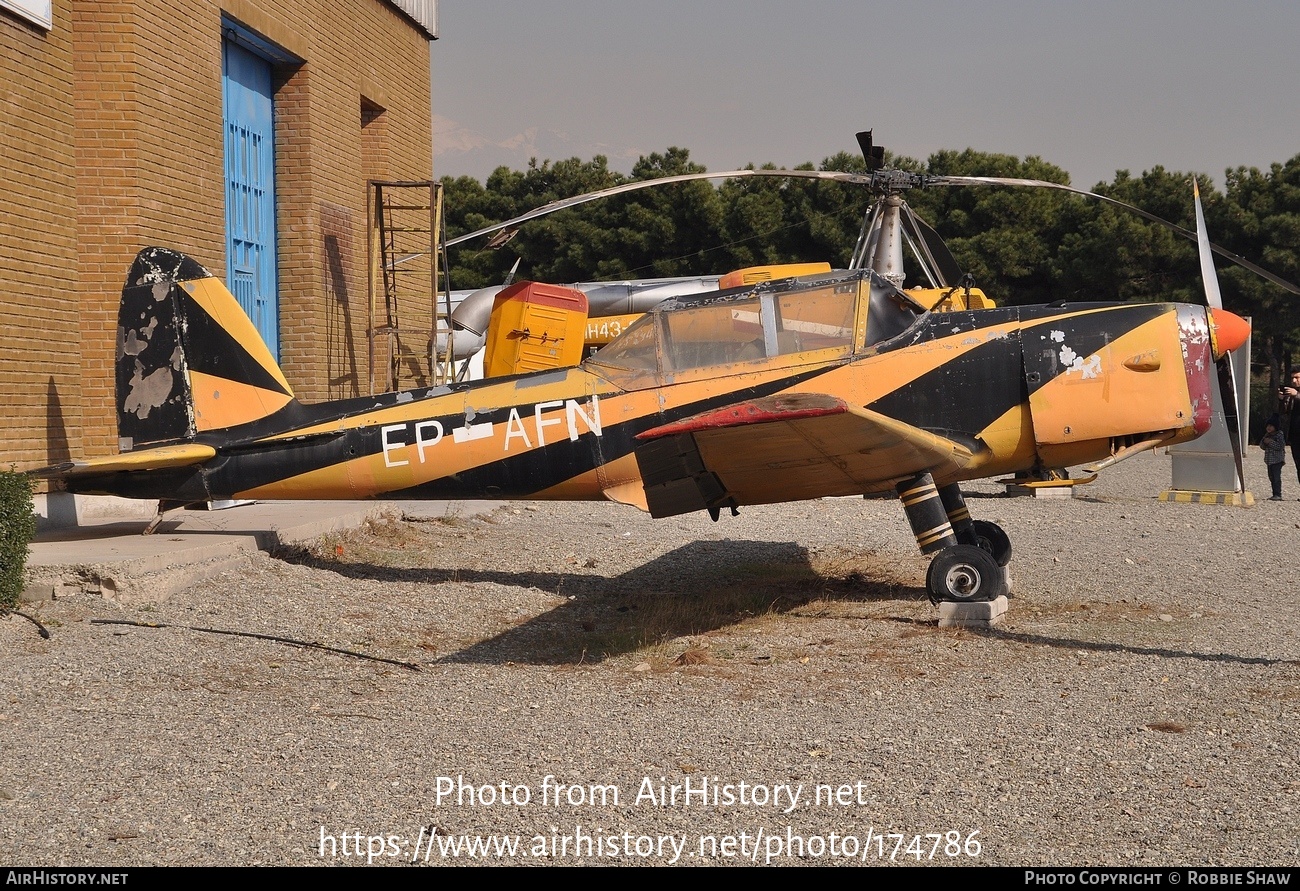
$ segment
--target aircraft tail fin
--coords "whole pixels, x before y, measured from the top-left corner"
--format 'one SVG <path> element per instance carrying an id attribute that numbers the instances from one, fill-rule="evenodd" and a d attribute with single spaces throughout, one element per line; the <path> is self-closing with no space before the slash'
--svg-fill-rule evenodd
<path id="1" fill-rule="evenodd" d="M 116 383 L 120 450 L 126 452 L 148 445 L 189 441 L 203 432 L 240 426 L 270 416 L 295 400 L 292 390 L 272 355 L 243 309 L 221 281 L 192 259 L 171 249 L 152 247 L 138 253 L 122 293 L 117 330 Z"/>

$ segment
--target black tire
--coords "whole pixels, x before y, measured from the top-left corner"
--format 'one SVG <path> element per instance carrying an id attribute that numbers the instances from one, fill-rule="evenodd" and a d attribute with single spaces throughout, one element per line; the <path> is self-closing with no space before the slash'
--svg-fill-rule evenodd
<path id="1" fill-rule="evenodd" d="M 1005 573 L 990 553 L 982 548 L 970 545 L 954 545 L 937 553 L 932 560 L 927 575 L 927 591 L 933 601 L 977 602 L 993 600 L 1008 593 Z"/>
<path id="2" fill-rule="evenodd" d="M 1012 556 L 1012 546 L 1008 535 L 1000 526 L 989 521 L 975 520 L 973 524 L 973 532 L 977 546 L 992 554 L 999 566 L 1007 566 Z"/>

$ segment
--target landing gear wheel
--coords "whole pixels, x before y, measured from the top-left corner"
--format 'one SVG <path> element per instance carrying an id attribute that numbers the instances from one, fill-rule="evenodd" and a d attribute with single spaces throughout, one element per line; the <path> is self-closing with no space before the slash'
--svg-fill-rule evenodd
<path id="1" fill-rule="evenodd" d="M 1001 527 L 989 521 L 979 520 L 973 520 L 973 532 L 975 539 L 975 544 L 992 555 L 999 566 L 1005 567 L 1009 562 L 1012 556 L 1012 547 L 1009 537 Z"/>
<path id="2" fill-rule="evenodd" d="M 977 546 L 959 544 L 941 550 L 933 558 L 927 574 L 927 590 L 933 602 L 947 601 L 966 602 L 990 601 L 1007 594 L 1007 579 L 1004 571 L 990 553 Z"/>

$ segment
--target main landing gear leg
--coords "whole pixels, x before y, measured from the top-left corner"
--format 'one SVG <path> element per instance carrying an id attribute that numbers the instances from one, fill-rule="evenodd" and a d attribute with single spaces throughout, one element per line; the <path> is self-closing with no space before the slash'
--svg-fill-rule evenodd
<path id="1" fill-rule="evenodd" d="M 934 555 L 927 576 L 927 591 L 932 601 L 990 601 L 1009 592 L 1007 574 L 992 552 L 978 546 L 979 528 L 970 518 L 959 489 L 955 484 L 938 490 L 930 473 L 924 473 L 898 484 L 896 488 L 921 552 Z M 1005 550 L 1009 560 L 1010 548 L 1008 541 Z M 986 524 L 1000 532 L 994 524 Z"/>
<path id="2" fill-rule="evenodd" d="M 905 511 L 919 548 L 922 554 L 931 554 L 959 543 L 931 474 L 926 472 L 897 484 L 896 491 Z"/>
<path id="3" fill-rule="evenodd" d="M 1009 537 L 1001 527 L 992 522 L 972 519 L 959 486 L 955 482 L 938 490 L 949 520 L 960 543 L 978 546 L 992 554 L 999 566 L 1007 567 L 1012 555 L 1012 547 Z"/>
<path id="4" fill-rule="evenodd" d="M 1010 594 L 1012 586 L 1011 575 L 1008 564 L 1012 555 L 1012 547 L 1009 537 L 1001 527 L 989 521 L 972 519 L 958 484 L 953 483 L 938 489 L 950 522 L 961 544 L 976 546 L 990 554 L 1000 568 L 1004 585 L 1003 594 Z M 934 597 L 933 586 L 931 592 Z"/>

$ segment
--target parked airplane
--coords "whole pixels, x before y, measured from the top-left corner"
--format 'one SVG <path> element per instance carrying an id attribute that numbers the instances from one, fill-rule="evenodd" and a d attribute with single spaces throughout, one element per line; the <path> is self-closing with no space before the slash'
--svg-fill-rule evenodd
<path id="1" fill-rule="evenodd" d="M 224 499 L 457 498 L 606 499 L 637 506 L 657 517 L 762 504 L 849 494 L 897 493 L 922 552 L 934 554 L 926 584 L 933 599 L 986 600 L 1006 592 L 1010 541 L 998 526 L 970 518 L 959 485 L 963 480 L 1094 462 L 1101 467 L 1148 448 L 1192 439 L 1209 428 L 1215 362 L 1246 341 L 1248 323 L 1223 309 L 1171 304 L 1060 304 L 934 313 L 870 268 L 840 271 L 676 298 L 657 306 L 594 356 L 573 368 L 311 405 L 302 404 L 227 287 L 195 261 L 170 249 L 148 248 L 139 254 L 128 275 L 120 306 L 116 374 L 121 455 L 62 463 L 32 473 L 61 481 L 70 491 L 155 499 L 166 505 Z"/>

